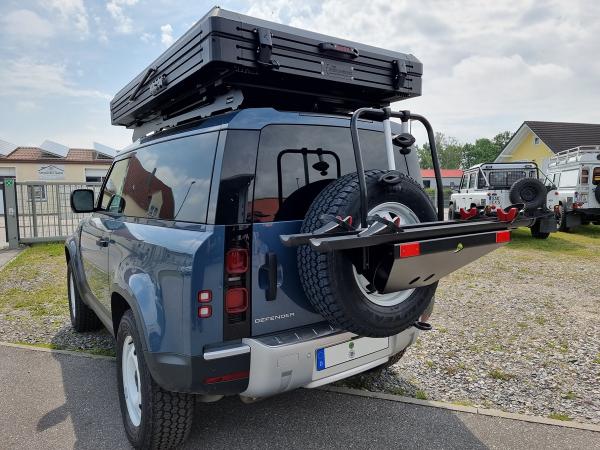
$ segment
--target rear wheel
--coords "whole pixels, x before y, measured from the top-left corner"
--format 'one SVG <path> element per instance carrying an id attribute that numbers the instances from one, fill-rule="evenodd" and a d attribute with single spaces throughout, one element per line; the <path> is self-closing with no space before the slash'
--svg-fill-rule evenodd
<path id="1" fill-rule="evenodd" d="M 398 334 L 417 320 L 430 303 L 438 283 L 426 286 L 385 294 L 378 293 L 372 285 L 373 281 L 359 274 L 348 253 L 338 252 L 318 253 L 309 246 L 301 246 L 298 250 L 299 275 L 306 294 L 314 308 L 333 325 L 363 336 L 383 337 Z M 377 214 L 389 220 L 399 219 L 401 225 L 437 220 L 435 210 L 428 196 L 416 182 L 407 176 L 399 174 L 394 184 L 380 180 L 386 172 L 379 170 L 365 171 L 368 196 L 368 207 L 371 215 Z M 356 220 L 360 215 L 360 199 L 357 173 L 345 176 L 328 185 L 317 197 L 311 206 L 302 226 L 301 233 L 309 233 L 322 226 L 321 217 L 325 214 L 344 217 L 351 216 Z"/>
<path id="2" fill-rule="evenodd" d="M 530 228 L 532 236 L 533 237 L 537 239 L 547 239 L 551 233 L 547 232 L 541 232 L 540 229 L 541 222 L 538 219 Z"/>
<path id="3" fill-rule="evenodd" d="M 133 447 L 145 449 L 172 448 L 184 442 L 188 435 L 192 425 L 193 411 L 195 400 L 194 396 L 189 394 L 166 391 L 155 383 L 145 362 L 138 330 L 132 313 L 129 309 L 122 317 L 117 334 L 117 372 L 120 406 L 124 425 L 127 436 Z"/>

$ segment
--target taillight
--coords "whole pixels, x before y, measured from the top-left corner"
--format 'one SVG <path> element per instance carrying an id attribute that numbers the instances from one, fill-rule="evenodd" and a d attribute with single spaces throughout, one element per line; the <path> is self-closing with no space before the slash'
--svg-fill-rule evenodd
<path id="1" fill-rule="evenodd" d="M 229 250 L 226 254 L 225 261 L 226 259 L 226 269 L 228 274 L 240 274 L 245 273 L 248 269 L 248 250 L 239 248 L 235 248 Z"/>
<path id="2" fill-rule="evenodd" d="M 212 313 L 212 306 L 210 305 L 203 305 L 199 307 L 198 308 L 198 317 L 201 318 L 207 318 L 211 317 Z"/>
<path id="3" fill-rule="evenodd" d="M 510 242 L 511 238 L 511 234 L 510 231 L 506 230 L 504 231 L 498 231 L 496 234 L 496 243 L 503 243 Z"/>
<path id="4" fill-rule="evenodd" d="M 225 297 L 225 304 L 226 310 L 228 314 L 232 314 L 241 313 L 246 311 L 248 307 L 248 293 L 247 289 L 242 287 L 236 288 L 231 288 L 227 290 Z"/>
<path id="5" fill-rule="evenodd" d="M 198 302 L 205 303 L 211 302 L 212 298 L 212 291 L 208 290 L 205 290 L 198 292 Z"/>
<path id="6" fill-rule="evenodd" d="M 414 243 L 409 243 L 401 244 L 400 247 L 400 258 L 404 258 L 418 256 L 420 255 L 420 243 L 416 242 L 412 242 Z"/>

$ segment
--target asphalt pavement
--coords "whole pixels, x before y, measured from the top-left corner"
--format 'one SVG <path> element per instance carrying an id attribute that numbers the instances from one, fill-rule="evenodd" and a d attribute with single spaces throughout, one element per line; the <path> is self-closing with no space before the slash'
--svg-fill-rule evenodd
<path id="1" fill-rule="evenodd" d="M 236 449 L 268 448 L 305 449 L 330 448 L 376 448 L 395 449 L 399 448 L 522 449 L 600 449 L 600 433 L 479 415 L 317 390 L 300 390 L 246 406 L 233 396 L 217 403 L 197 405 L 193 430 L 185 448 Z M 0 449 L 45 449 L 54 448 L 99 449 L 124 449 L 129 447 L 123 431 L 117 397 L 114 360 L 92 358 L 0 346 Z"/>

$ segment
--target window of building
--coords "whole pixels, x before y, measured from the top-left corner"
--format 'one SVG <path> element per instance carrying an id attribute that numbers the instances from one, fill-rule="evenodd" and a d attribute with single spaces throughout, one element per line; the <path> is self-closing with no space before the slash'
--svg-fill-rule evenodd
<path id="1" fill-rule="evenodd" d="M 540 138 L 536 136 L 535 136 L 533 140 L 534 145 L 538 145 L 540 142 Z"/>
<path id="2" fill-rule="evenodd" d="M 107 171 L 102 169 L 85 169 L 85 179 L 86 183 L 100 183 L 104 182 L 105 176 L 106 178 Z"/>
<path id="3" fill-rule="evenodd" d="M 214 132 L 175 139 L 147 146 L 139 149 L 131 156 L 122 192 L 123 204 L 123 215 L 135 217 L 142 217 L 202 223 L 206 222 L 208 203 L 214 159 L 218 137 L 218 132 Z"/>
<path id="4" fill-rule="evenodd" d="M 36 201 L 46 201 L 47 199 L 47 194 L 46 185 L 30 185 L 28 188 L 28 197 L 31 202 L 33 200 L 32 199 Z"/>
<path id="5" fill-rule="evenodd" d="M 312 201 L 325 186 L 342 175 L 355 171 L 355 161 L 350 134 L 348 128 L 338 127 L 293 125 L 269 125 L 261 131 L 256 172 L 253 214 L 253 220 L 261 222 L 299 220 L 304 217 Z M 383 133 L 376 131 L 360 130 L 360 139 L 364 169 L 387 169 L 387 159 Z M 406 161 L 398 151 L 394 151 L 398 169 L 406 171 Z"/>

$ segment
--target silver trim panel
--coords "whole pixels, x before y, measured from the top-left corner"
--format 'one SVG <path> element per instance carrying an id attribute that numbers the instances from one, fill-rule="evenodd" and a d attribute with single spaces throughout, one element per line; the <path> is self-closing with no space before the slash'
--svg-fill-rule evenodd
<path id="1" fill-rule="evenodd" d="M 217 350 L 205 352 L 204 357 L 205 360 L 213 360 L 245 354 L 250 352 L 250 347 L 247 345 L 242 345 L 240 346 L 234 347 Z"/>

